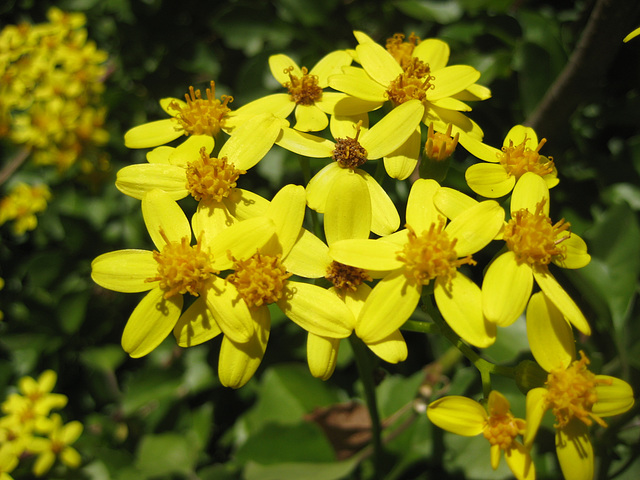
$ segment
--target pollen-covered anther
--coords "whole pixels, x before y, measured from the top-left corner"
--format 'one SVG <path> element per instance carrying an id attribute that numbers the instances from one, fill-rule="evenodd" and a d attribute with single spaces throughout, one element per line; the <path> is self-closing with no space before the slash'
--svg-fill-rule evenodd
<path id="1" fill-rule="evenodd" d="M 545 400 L 547 408 L 551 408 L 556 420 L 555 428 L 564 428 L 572 418 L 576 418 L 589 426 L 594 421 L 605 428 L 608 424 L 598 415 L 592 412 L 593 405 L 598 401 L 596 387 L 600 385 L 610 385 L 611 381 L 607 379 L 599 379 L 586 367 L 590 363 L 584 352 L 580 351 L 581 358 L 573 362 L 569 367 L 552 370 L 548 375 L 546 385 L 548 391 Z"/>
<path id="2" fill-rule="evenodd" d="M 427 91 L 436 87 L 432 82 L 436 79 L 430 73 L 430 68 L 428 64 L 413 56 L 403 68 L 404 71 L 395 79 L 390 84 L 386 92 L 387 97 L 392 101 L 394 105 L 398 105 L 413 99 L 417 99 L 423 103 L 427 101 Z"/>
<path id="3" fill-rule="evenodd" d="M 408 36 L 408 41 L 404 42 L 405 35 L 401 33 L 395 33 L 392 38 L 388 38 L 386 42 L 386 50 L 391 54 L 404 70 L 407 65 L 411 62 L 413 52 L 415 48 L 421 41 L 413 32 Z"/>
<path id="4" fill-rule="evenodd" d="M 350 266 L 334 261 L 329 266 L 325 275 L 325 278 L 331 282 L 337 289 L 344 291 L 348 290 L 354 292 L 356 291 L 357 287 L 366 281 L 371 281 L 372 279 L 365 270 L 355 267 Z"/>
<path id="5" fill-rule="evenodd" d="M 516 437 L 520 434 L 524 432 L 526 424 L 524 420 L 515 418 L 511 412 L 499 414 L 491 414 L 487 419 L 483 431 L 484 437 L 489 441 L 491 445 L 498 445 L 501 450 L 507 450 L 511 448 Z"/>
<path id="6" fill-rule="evenodd" d="M 161 252 L 153 251 L 153 257 L 158 264 L 157 275 L 145 280 L 149 282 L 159 281 L 159 287 L 165 292 L 163 297 L 167 299 L 175 295 L 188 293 L 197 297 L 204 287 L 205 281 L 218 272 L 211 267 L 212 261 L 211 255 L 201 249 L 201 240 L 194 246 L 190 246 L 188 237 L 183 237 L 180 243 L 170 242 L 162 228 L 160 232 L 166 243 Z"/>
<path id="7" fill-rule="evenodd" d="M 543 200 L 536 205 L 535 213 L 522 209 L 514 213 L 505 227 L 503 237 L 508 247 L 516 256 L 516 260 L 520 263 L 547 265 L 555 258 L 564 258 L 566 249 L 562 246 L 562 242 L 570 237 L 570 224 L 563 219 L 552 225 L 550 218 L 542 211 L 547 200 Z"/>
<path id="8" fill-rule="evenodd" d="M 515 146 L 511 140 L 509 146 L 502 146 L 502 153 L 498 154 L 500 163 L 506 169 L 509 174 L 519 178 L 526 172 L 531 172 L 541 176 L 553 173 L 554 169 L 554 162 L 552 157 L 546 157 L 539 154 L 540 149 L 546 142 L 546 138 L 541 140 L 535 150 L 530 149 L 526 145 L 529 139 L 525 136 L 524 140 L 518 145 Z"/>
<path id="9" fill-rule="evenodd" d="M 451 240 L 444 230 L 445 222 L 441 220 L 440 224 L 432 223 L 429 229 L 418 236 L 411 227 L 407 224 L 408 240 L 402 251 L 398 252 L 397 259 L 405 263 L 405 274 L 408 278 L 412 278 L 420 284 L 427 285 L 433 278 L 442 277 L 450 283 L 452 279 L 456 274 L 459 267 L 464 264 L 476 265 L 476 263 L 470 255 L 459 259 L 455 250 L 457 239 Z"/>
<path id="10" fill-rule="evenodd" d="M 184 131 L 186 135 L 205 135 L 216 136 L 220 130 L 224 125 L 225 117 L 231 110 L 227 105 L 234 100 L 232 96 L 221 95 L 220 100 L 215 98 L 215 82 L 211 80 L 210 88 L 206 89 L 206 98 L 202 98 L 200 89 L 194 90 L 193 86 L 189 86 L 189 93 L 185 94 L 186 106 L 181 106 L 176 100 L 170 103 L 170 108 L 178 112 L 175 117 Z"/>
<path id="11" fill-rule="evenodd" d="M 289 75 L 290 81 L 285 83 L 284 85 L 288 90 L 292 100 L 299 105 L 311 105 L 322 99 L 322 89 L 318 84 L 318 76 L 309 74 L 306 67 L 301 67 L 302 77 L 297 77 L 291 73 L 295 68 L 292 66 L 284 70 L 284 73 Z"/>
<path id="12" fill-rule="evenodd" d="M 226 157 L 218 158 L 209 156 L 205 148 L 201 148 L 199 157 L 193 161 L 188 163 L 186 170 L 186 187 L 190 194 L 198 201 L 203 199 L 218 202 L 227 197 L 236 186 L 239 176 L 247 172 L 244 170 L 240 170 L 235 168 L 233 163 L 228 162 Z"/>
<path id="13" fill-rule="evenodd" d="M 428 130 L 428 135 L 424 150 L 427 157 L 431 160 L 440 162 L 450 157 L 454 152 L 459 140 L 459 133 L 455 133 L 455 137 L 451 135 L 452 131 L 452 126 L 450 123 L 445 133 L 435 132 L 433 128 L 433 123 L 430 123 Z"/>
<path id="14" fill-rule="evenodd" d="M 353 170 L 367 162 L 367 150 L 359 143 L 358 139 L 361 129 L 362 122 L 360 120 L 356 125 L 356 134 L 354 138 L 349 137 L 336 139 L 335 148 L 332 153 L 332 159 L 336 161 L 341 168 L 349 168 Z"/>
<path id="15" fill-rule="evenodd" d="M 249 307 L 256 307 L 273 303 L 282 298 L 285 281 L 293 274 L 287 272 L 281 261 L 281 255 L 268 255 L 258 252 L 246 260 L 238 260 L 229 255 L 234 264 L 232 268 L 236 271 L 225 278 L 231 282 L 236 288 Z"/>

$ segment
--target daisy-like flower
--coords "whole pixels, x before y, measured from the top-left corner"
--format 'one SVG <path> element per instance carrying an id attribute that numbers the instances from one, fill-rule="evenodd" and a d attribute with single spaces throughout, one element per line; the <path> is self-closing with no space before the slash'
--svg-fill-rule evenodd
<path id="1" fill-rule="evenodd" d="M 566 358 L 561 363 L 551 366 L 547 361 L 540 365 L 549 371 L 545 387 L 532 388 L 528 393 L 526 401 L 527 423 L 524 441 L 526 446 L 531 446 L 546 410 L 551 410 L 555 416 L 556 450 L 563 475 L 566 480 L 591 480 L 594 475 L 594 454 L 588 429 L 594 422 L 604 427 L 608 426 L 602 417 L 617 415 L 628 411 L 634 404 L 633 392 L 629 384 L 615 377 L 594 374 L 588 369 L 589 359 L 580 351 L 580 359 Z"/>
<path id="2" fill-rule="evenodd" d="M 492 344 L 495 340 L 496 329 L 494 324 L 485 320 L 481 307 L 482 302 L 480 288 L 457 269 L 464 264 L 476 264 L 471 255 L 484 247 L 496 236 L 504 222 L 504 210 L 494 201 L 490 200 L 474 204 L 460 213 L 446 226 L 446 218 L 436 209 L 433 199 L 440 186 L 433 180 L 419 179 L 413 184 L 408 200 L 406 216 L 406 228 L 390 236 L 376 240 L 342 240 L 331 245 L 329 252 L 332 258 L 339 262 L 367 270 L 382 272 L 384 276 L 369 295 L 359 315 L 367 320 L 355 326 L 358 336 L 371 342 L 381 341 L 403 325 L 415 310 L 424 287 L 433 281 L 435 300 L 443 317 L 458 335 L 471 344 L 483 348 Z"/>
<path id="3" fill-rule="evenodd" d="M 237 301 L 238 292 L 234 286 L 216 275 L 233 264 L 227 253 L 240 257 L 248 256 L 268 241 L 274 233 L 274 224 L 269 218 L 257 217 L 220 230 L 212 229 L 196 229 L 197 245 L 191 246 L 192 234 L 188 219 L 178 205 L 167 193 L 156 189 L 146 193 L 142 199 L 142 210 L 145 223 L 157 250 L 121 250 L 100 255 L 92 263 L 92 278 L 101 287 L 120 292 L 149 292 L 133 311 L 125 327 L 122 338 L 122 347 L 133 357 L 141 357 L 152 351 L 167 337 L 181 317 L 184 293 L 198 297 L 183 315 L 189 318 L 196 316 L 214 320 L 219 328 L 228 336 L 239 342 L 248 342 L 254 334 L 253 319 L 246 305 Z M 193 225 L 209 225 L 207 220 L 199 220 L 196 212 Z"/>
<path id="4" fill-rule="evenodd" d="M 3 413 L 15 416 L 20 419 L 20 423 L 28 430 L 38 418 L 48 416 L 51 410 L 62 408 L 67 404 L 68 399 L 65 395 L 52 392 L 57 380 L 57 375 L 55 371 L 51 370 L 46 370 L 39 376 L 37 380 L 29 376 L 21 377 L 18 384 L 19 392 L 10 394 L 1 406 Z"/>
<path id="5" fill-rule="evenodd" d="M 469 137 L 463 133 L 461 137 L 461 143 L 474 156 L 489 163 L 478 163 L 471 166 L 465 171 L 465 178 L 470 188 L 475 192 L 485 197 L 492 198 L 502 197 L 512 191 L 518 180 L 527 172 L 531 172 L 543 178 L 550 189 L 559 183 L 557 176 L 557 170 L 551 157 L 545 157 L 539 153 L 542 147 L 546 142 L 546 138 L 539 141 L 533 128 L 517 125 L 510 130 L 505 138 L 501 149 L 497 149 L 483 143 L 477 139 Z"/>
<path id="6" fill-rule="evenodd" d="M 498 468 L 502 451 L 505 459 L 515 477 L 519 480 L 535 480 L 535 468 L 528 448 L 516 439 L 518 435 L 524 434 L 526 423 L 523 419 L 515 418 L 511 412 L 508 400 L 500 393 L 494 390 L 490 392 L 486 408 L 481 404 L 469 398 L 461 396 L 447 396 L 433 402 L 429 405 L 426 412 L 429 419 L 437 426 L 452 433 L 464 436 L 475 436 L 481 434 L 491 443 L 491 465 L 494 470 Z"/>
<path id="7" fill-rule="evenodd" d="M 335 105 L 338 101 L 346 99 L 347 95 L 343 93 L 323 91 L 328 87 L 328 79 L 330 75 L 340 73 L 343 66 L 351 65 L 352 58 L 347 51 L 335 51 L 325 55 L 310 71 L 305 67 L 300 67 L 293 59 L 283 54 L 269 56 L 269 64 L 271 72 L 275 78 L 289 92 L 269 95 L 251 102 L 236 110 L 232 115 L 238 117 L 252 116 L 258 113 L 269 112 L 281 118 L 286 118 L 294 111 L 296 121 L 294 128 L 300 131 L 319 131 L 325 129 L 328 124 L 327 114 L 333 114 Z"/>
<path id="8" fill-rule="evenodd" d="M 394 204 L 381 186 L 367 173 L 359 167 L 369 160 L 376 160 L 393 151 L 409 137 L 419 124 L 423 107 L 418 101 L 412 101 L 404 104 L 389 113 L 369 129 L 367 114 L 354 118 L 340 119 L 332 117 L 330 126 L 335 142 L 291 129 L 283 129 L 283 133 L 277 144 L 295 153 L 314 158 L 331 157 L 334 161 L 319 171 L 307 184 L 307 204 L 313 209 L 329 218 L 335 213 L 326 209 L 328 194 L 337 178 L 355 173 L 364 179 L 368 187 L 368 195 L 361 197 L 359 206 L 354 206 L 353 215 L 357 215 L 360 208 L 365 208 L 363 204 L 371 204 L 372 215 L 371 230 L 378 235 L 388 235 L 398 228 L 400 219 Z"/>
<path id="9" fill-rule="evenodd" d="M 160 106 L 171 118 L 149 122 L 135 127 L 125 133 L 125 145 L 129 148 L 148 148 L 166 144 L 182 136 L 199 135 L 207 135 L 215 138 L 222 129 L 229 134 L 237 124 L 230 115 L 231 110 L 228 104 L 234 100 L 231 96 L 222 95 L 219 100 L 215 96 L 215 82 L 211 80 L 210 87 L 206 89 L 205 99 L 200 90 L 189 86 L 189 93 L 185 95 L 185 100 L 168 97 L 160 100 Z"/>
<path id="10" fill-rule="evenodd" d="M 234 209 L 240 199 L 251 194 L 244 192 L 236 192 L 236 184 L 240 176 L 259 162 L 271 148 L 281 131 L 284 121 L 269 114 L 263 114 L 252 118 L 235 129 L 234 134 L 224 144 L 216 157 L 209 157 L 214 145 L 213 137 L 205 135 L 193 135 L 176 148 L 165 146 L 158 147 L 147 154 L 148 163 L 128 166 L 121 169 L 117 174 L 116 187 L 124 193 L 135 198 L 141 199 L 145 193 L 155 188 L 165 191 L 175 201 L 190 195 L 212 208 L 224 208 L 227 212 Z"/>
<path id="11" fill-rule="evenodd" d="M 29 451 L 37 454 L 36 460 L 33 466 L 33 473 L 39 477 L 43 475 L 49 471 L 58 457 L 62 463 L 71 468 L 76 468 L 80 466 L 82 460 L 80 455 L 77 450 L 70 446 L 79 438 L 83 430 L 82 424 L 76 420 L 63 425 L 61 417 L 57 414 L 53 414 L 49 419 L 46 438 L 38 437 L 34 437 L 27 447 Z"/>
<path id="12" fill-rule="evenodd" d="M 553 276 L 549 269 L 549 264 L 553 263 L 563 268 L 576 269 L 587 265 L 590 259 L 585 242 L 577 235 L 570 231 L 570 224 L 562 220 L 554 224 L 549 217 L 549 189 L 543 177 L 527 171 L 520 179 L 513 190 L 511 201 L 511 218 L 504 228 L 502 237 L 506 244 L 507 250 L 495 258 L 487 269 L 482 286 L 482 306 L 486 318 L 499 326 L 507 326 L 513 323 L 525 309 L 531 295 L 534 280 L 552 303 L 560 310 L 566 319 L 584 334 L 590 334 L 590 328 L 586 319 L 579 308 Z"/>
<path id="13" fill-rule="evenodd" d="M 308 283 L 297 282 L 289 279 L 293 274 L 312 278 L 324 275 L 326 249 L 320 240 L 302 228 L 305 206 L 305 192 L 302 186 L 289 185 L 281 189 L 268 206 L 263 216 L 247 220 L 262 219 L 276 225 L 276 234 L 265 244 L 240 254 L 231 251 L 228 257 L 230 262 L 226 269 L 231 270 L 224 282 L 236 292 L 235 307 L 244 306 L 251 314 L 255 331 L 248 341 L 231 337 L 223 330 L 218 328 L 204 316 L 180 319 L 173 330 L 180 346 L 189 346 L 199 344 L 217 336 L 221 330 L 224 334 L 220 352 L 219 375 L 222 385 L 239 388 L 250 379 L 262 360 L 268 340 L 270 329 L 270 318 L 269 305 L 276 304 L 286 316 L 306 330 L 317 335 L 344 338 L 350 334 L 351 312 L 341 299 L 324 288 Z"/>

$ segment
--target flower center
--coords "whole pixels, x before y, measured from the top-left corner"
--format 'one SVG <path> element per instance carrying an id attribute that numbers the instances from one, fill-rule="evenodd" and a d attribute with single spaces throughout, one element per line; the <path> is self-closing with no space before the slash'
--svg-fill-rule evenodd
<path id="1" fill-rule="evenodd" d="M 302 77 L 297 77 L 291 73 L 295 68 L 292 66 L 284 70 L 284 73 L 289 75 L 290 81 L 284 85 L 288 90 L 292 100 L 298 105 L 311 105 L 322 99 L 322 89 L 318 84 L 318 75 L 309 75 L 306 67 L 302 67 Z"/>
<path id="2" fill-rule="evenodd" d="M 455 249 L 456 239 L 450 240 L 447 234 L 444 230 L 445 222 L 441 221 L 438 225 L 432 223 L 429 229 L 424 231 L 419 237 L 409 225 L 405 226 L 408 231 L 408 241 L 401 252 L 398 252 L 397 259 L 405 263 L 405 275 L 423 285 L 428 285 L 431 280 L 437 277 L 444 277 L 450 282 L 457 272 L 457 268 L 463 264 L 475 265 L 476 263 L 470 255 L 459 260 Z"/>
<path id="3" fill-rule="evenodd" d="M 270 256 L 258 252 L 244 262 L 231 257 L 234 262 L 234 273 L 227 276 L 227 280 L 234 285 L 249 307 L 265 305 L 278 301 L 281 297 L 286 281 L 292 274 L 287 272 L 281 261 L 281 255 Z"/>
<path id="4" fill-rule="evenodd" d="M 195 247 L 190 245 L 188 237 L 183 237 L 180 243 L 170 242 L 161 228 L 160 232 L 166 243 L 161 252 L 153 251 L 153 257 L 158 264 L 157 276 L 146 279 L 147 282 L 160 281 L 160 288 L 165 291 L 163 298 L 167 299 L 177 294 L 190 294 L 197 297 L 204 286 L 205 281 L 218 272 L 211 267 L 212 259 L 210 255 L 202 250 L 200 240 Z"/>
<path id="5" fill-rule="evenodd" d="M 357 141 L 361 130 L 361 120 L 356 125 L 356 134 L 354 139 L 349 137 L 336 139 L 335 148 L 332 153 L 332 159 L 338 162 L 338 165 L 342 168 L 349 168 L 353 170 L 367 162 L 367 150 Z"/>
<path id="6" fill-rule="evenodd" d="M 325 278 L 331 282 L 332 282 L 335 287 L 341 290 L 348 290 L 354 292 L 356 291 L 357 287 L 365 281 L 370 281 L 373 279 L 362 269 L 346 265 L 335 261 L 333 261 L 329 266 L 326 273 Z"/>
<path id="7" fill-rule="evenodd" d="M 562 242 L 570 237 L 570 223 L 560 219 L 556 224 L 552 224 L 550 218 L 542 211 L 545 199 L 536 205 L 536 210 L 533 214 L 524 208 L 514 213 L 512 217 L 506 225 L 503 237 L 509 249 L 515 253 L 516 259 L 520 264 L 524 262 L 531 264 L 548 265 L 556 257 L 565 257 L 565 248 L 561 246 Z"/>
<path id="8" fill-rule="evenodd" d="M 244 170 L 239 170 L 234 167 L 233 163 L 228 162 L 226 157 L 219 158 L 211 157 L 210 158 L 204 147 L 200 149 L 200 157 L 193 162 L 189 162 L 186 169 L 186 175 L 187 181 L 186 188 L 197 201 L 200 201 L 202 198 L 219 202 L 230 194 L 231 190 L 235 188 L 240 175 L 247 172 Z"/>
<path id="9" fill-rule="evenodd" d="M 210 82 L 211 87 L 206 90 L 206 99 L 202 98 L 200 89 L 194 90 L 193 86 L 189 86 L 189 93 L 184 95 L 187 105 L 183 107 L 174 101 L 169 104 L 171 108 L 178 111 L 175 117 L 187 135 L 205 135 L 216 136 L 224 124 L 226 115 L 232 110 L 226 105 L 233 101 L 233 97 L 224 95 L 219 100 L 215 98 L 215 81 Z"/>
<path id="10" fill-rule="evenodd" d="M 526 172 L 532 172 L 540 176 L 543 176 L 552 173 L 554 168 L 554 162 L 552 157 L 546 157 L 539 154 L 539 151 L 546 142 L 544 138 L 540 141 L 536 149 L 532 150 L 525 145 L 529 139 L 525 137 L 521 144 L 514 146 L 512 140 L 508 147 L 502 146 L 502 153 L 499 153 L 500 162 L 510 175 L 513 175 L 519 178 Z"/>
<path id="11" fill-rule="evenodd" d="M 400 33 L 395 33 L 392 38 L 388 38 L 386 42 L 386 50 L 393 56 L 403 69 L 411 62 L 413 52 L 417 44 L 421 43 L 419 38 L 412 32 L 408 38 L 408 42 L 404 42 L 405 35 Z"/>
<path id="12" fill-rule="evenodd" d="M 390 84 L 386 92 L 389 99 L 396 105 L 415 99 L 426 102 L 427 91 L 436 87 L 432 82 L 435 78 L 430 73 L 430 66 L 413 56 L 403 68 L 404 71 L 395 79 Z"/>
<path id="13" fill-rule="evenodd" d="M 508 450 L 512 445 L 517 436 L 525 431 L 525 424 L 524 420 L 515 418 L 511 412 L 504 413 L 492 413 L 486 421 L 483 432 L 484 437 L 489 441 L 491 445 L 498 445 L 501 450 Z"/>
<path id="14" fill-rule="evenodd" d="M 596 390 L 596 385 L 611 385 L 610 379 L 597 379 L 595 375 L 587 369 L 587 365 L 590 363 L 584 352 L 580 351 L 581 358 L 575 361 L 566 369 L 552 370 L 547 377 L 546 386 L 548 390 L 545 400 L 547 407 L 552 409 L 557 421 L 556 428 L 564 428 L 572 418 L 577 418 L 587 425 L 591 425 L 594 421 L 604 427 L 608 426 L 601 417 L 591 411 L 593 406 L 598 401 Z"/>
<path id="15" fill-rule="evenodd" d="M 443 161 L 452 155 L 458 143 L 459 133 L 456 133 L 454 137 L 451 136 L 452 130 L 452 124 L 449 124 L 445 134 L 438 132 L 434 132 L 433 123 L 430 123 L 428 130 L 428 137 L 425 146 L 425 153 L 429 159 L 436 161 Z"/>

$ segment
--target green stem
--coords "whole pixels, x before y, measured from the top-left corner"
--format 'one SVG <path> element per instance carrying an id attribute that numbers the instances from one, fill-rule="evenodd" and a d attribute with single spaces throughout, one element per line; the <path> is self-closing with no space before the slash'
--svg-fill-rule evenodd
<path id="1" fill-rule="evenodd" d="M 372 431 L 373 457 L 372 460 L 374 464 L 374 478 L 379 478 L 381 472 L 382 450 L 382 430 L 377 405 L 374 379 L 373 375 L 374 371 L 374 364 L 368 350 L 363 342 L 353 335 L 348 338 L 354 354 L 359 375 L 363 385 L 365 399 L 371 419 Z"/>

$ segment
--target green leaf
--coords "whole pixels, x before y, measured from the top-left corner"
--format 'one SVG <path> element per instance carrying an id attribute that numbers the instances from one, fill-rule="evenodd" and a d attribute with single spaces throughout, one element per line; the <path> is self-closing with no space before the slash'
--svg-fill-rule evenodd
<path id="1" fill-rule="evenodd" d="M 439 1 L 415 0 L 401 0 L 392 4 L 405 14 L 413 18 L 424 21 L 432 21 L 441 24 L 448 24 L 457 21 L 462 17 L 463 11 L 458 2 L 450 0 L 445 2 Z"/>
<path id="2" fill-rule="evenodd" d="M 126 357 L 125 353 L 121 346 L 112 344 L 86 349 L 80 355 L 81 361 L 88 367 L 106 372 L 113 372 L 122 364 Z"/>
<path id="3" fill-rule="evenodd" d="M 59 301 L 57 311 L 59 321 L 63 331 L 68 334 L 74 334 L 81 327 L 86 315 L 87 305 L 90 298 L 90 293 L 88 290 L 63 296 Z"/>
<path id="4" fill-rule="evenodd" d="M 141 441 L 137 451 L 135 466 L 147 476 L 161 476 L 165 479 L 167 474 L 176 473 L 188 474 L 193 471 L 194 466 L 197 459 L 198 450 L 193 448 L 185 436 L 168 432 L 167 434 L 149 435 L 144 436 Z"/>
<path id="5" fill-rule="evenodd" d="M 357 464 L 357 457 L 346 461 L 333 463 L 294 463 L 270 465 L 263 465 L 253 462 L 249 462 L 244 472 L 244 480 L 272 480 L 293 479 L 316 480 L 339 480 L 344 478 L 351 473 Z"/>

